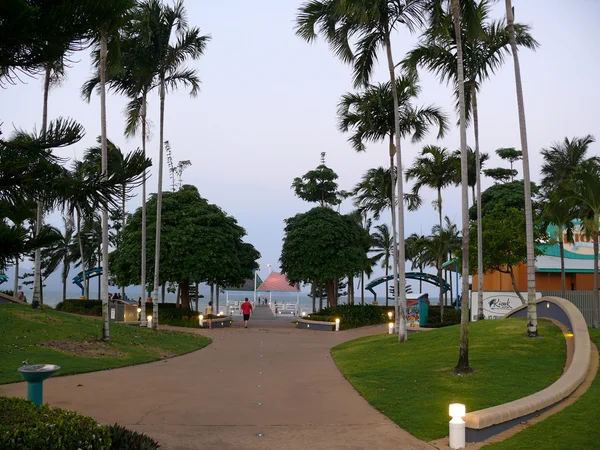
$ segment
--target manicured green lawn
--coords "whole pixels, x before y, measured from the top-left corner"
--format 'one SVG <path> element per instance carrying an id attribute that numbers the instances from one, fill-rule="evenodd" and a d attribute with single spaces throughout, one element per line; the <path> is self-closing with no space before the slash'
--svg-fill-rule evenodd
<path id="1" fill-rule="evenodd" d="M 477 372 L 467 376 L 455 376 L 452 371 L 458 360 L 459 325 L 409 335 L 409 341 L 398 345 L 396 336 L 380 335 L 359 339 L 342 344 L 332 349 L 332 356 L 344 375 L 363 397 L 402 428 L 425 441 L 438 439 L 448 435 L 448 404 L 455 402 L 465 403 L 468 412 L 500 404 L 526 396 L 547 387 L 560 377 L 566 358 L 565 342 L 560 329 L 547 320 L 539 320 L 538 325 L 541 338 L 532 340 L 525 337 L 526 319 L 507 319 L 503 320 L 478 322 L 470 324 L 470 365 Z"/>
<path id="2" fill-rule="evenodd" d="M 129 325 L 112 323 L 110 328 L 111 342 L 107 344 L 98 341 L 101 334 L 101 320 L 50 310 L 34 310 L 27 306 L 8 304 L 0 304 L 0 384 L 23 380 L 17 370 L 25 359 L 31 364 L 44 363 L 58 364 L 62 368 L 56 375 L 64 375 L 94 371 L 148 362 L 168 357 L 184 354 L 204 347 L 210 343 L 210 339 L 191 334 L 166 331 L 155 332 L 149 329 Z"/>
<path id="3" fill-rule="evenodd" d="M 540 422 L 499 443 L 483 447 L 489 450 L 523 450 L 535 448 L 537 450 L 590 449 L 600 448 L 600 375 L 597 375 L 587 392 L 572 405 Z M 596 345 L 600 347 L 600 330 L 590 329 L 590 336 Z"/>

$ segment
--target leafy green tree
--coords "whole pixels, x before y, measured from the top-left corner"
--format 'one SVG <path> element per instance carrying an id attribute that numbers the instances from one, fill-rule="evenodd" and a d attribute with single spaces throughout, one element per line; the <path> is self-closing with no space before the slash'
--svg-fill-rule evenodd
<path id="1" fill-rule="evenodd" d="M 468 170 L 468 185 L 472 191 L 472 204 L 475 205 L 477 201 L 477 196 L 475 190 L 478 178 L 477 173 L 478 172 L 477 168 L 483 168 L 484 164 L 489 160 L 489 154 L 484 152 L 479 154 L 479 165 L 477 162 L 477 156 L 474 150 L 469 147 L 467 148 Z M 461 183 L 460 164 L 460 150 L 456 150 L 454 153 L 455 160 L 457 165 L 457 178 L 455 183 L 458 187 Z"/>
<path id="2" fill-rule="evenodd" d="M 510 167 L 511 173 L 513 170 L 513 166 L 515 162 L 522 159 L 522 151 L 518 150 L 514 148 L 500 148 L 496 149 L 496 153 L 500 158 L 509 162 L 510 163 Z M 516 174 L 511 177 L 511 181 L 514 181 L 514 177 Z"/>
<path id="3" fill-rule="evenodd" d="M 238 225 L 236 220 L 202 197 L 194 186 L 184 185 L 177 192 L 164 192 L 162 232 L 164 249 L 161 253 L 159 286 L 171 281 L 179 284 L 183 308 L 189 307 L 189 286 L 196 282 L 218 283 L 220 285 L 239 285 L 252 276 L 254 270 L 259 268 L 255 261 L 261 256 L 253 246 L 242 241 L 247 232 Z M 139 243 L 141 238 L 141 207 L 130 218 L 124 230 L 122 245 L 111 253 L 111 269 L 119 285 L 139 284 L 140 280 L 141 250 Z M 149 236 L 154 232 L 157 197 L 153 194 L 148 201 Z M 149 250 L 154 250 L 155 242 L 148 240 L 147 245 Z M 154 269 L 152 258 L 146 261 L 150 270 Z"/>
<path id="4" fill-rule="evenodd" d="M 448 153 L 447 149 L 436 146 L 429 145 L 424 147 L 420 155 L 406 172 L 406 180 L 408 181 L 412 179 L 416 180 L 412 190 L 414 195 L 418 195 L 421 187 L 426 186 L 436 190 L 437 192 L 437 200 L 433 203 L 439 214 L 439 224 L 440 230 L 443 226 L 442 213 L 442 189 L 452 184 L 457 179 L 456 169 L 457 165 L 453 154 Z"/>
<path id="5" fill-rule="evenodd" d="M 390 264 L 393 254 L 393 241 L 389 227 L 385 224 L 375 226 L 376 232 L 371 235 L 373 245 L 370 251 L 375 253 L 372 258 L 377 261 L 381 261 L 381 268 L 385 269 L 385 274 L 386 280 L 385 284 L 386 300 L 386 307 L 388 306 L 389 292 L 389 286 L 387 278 L 389 275 Z"/>
<path id="6" fill-rule="evenodd" d="M 352 217 L 343 215 L 329 208 L 316 207 L 306 212 L 286 219 L 285 233 L 280 261 L 281 270 L 292 283 L 305 282 L 315 282 L 326 286 L 329 307 L 337 307 L 337 296 L 336 281 L 348 274 L 360 272 L 367 263 L 367 256 L 363 243 L 365 231 L 356 222 Z"/>
<path id="7" fill-rule="evenodd" d="M 517 181 L 493 185 L 483 192 L 481 199 L 482 217 L 484 217 L 494 209 L 509 208 L 517 208 L 523 212 L 525 207 L 525 201 L 523 185 L 523 180 L 517 180 Z M 531 183 L 531 191 L 534 197 L 533 206 L 537 216 L 541 211 L 541 205 L 538 201 L 539 188 L 533 183 Z M 470 216 L 472 220 L 476 220 L 476 210 L 473 206 L 470 210 Z"/>
<path id="8" fill-rule="evenodd" d="M 411 269 L 418 268 L 419 272 L 423 272 L 425 267 L 430 263 L 427 259 L 425 245 L 427 241 L 426 236 L 413 233 L 408 237 L 406 239 L 406 256 L 407 260 L 411 260 Z M 419 292 L 422 292 L 423 288 L 423 281 L 419 279 L 420 287 Z"/>
<path id="9" fill-rule="evenodd" d="M 296 196 L 308 202 L 319 203 L 320 207 L 339 205 L 341 200 L 337 182 L 338 176 L 333 170 L 324 164 L 320 164 L 316 169 L 308 172 L 301 177 L 294 178 L 292 185 Z"/>
<path id="10" fill-rule="evenodd" d="M 487 169 L 483 170 L 484 175 L 489 177 L 493 179 L 497 183 L 505 183 L 514 181 L 514 177 L 518 174 L 518 170 L 503 168 L 497 167 L 499 168 L 495 168 Z"/>
<path id="11" fill-rule="evenodd" d="M 527 244 L 523 208 L 497 206 L 483 216 L 483 240 L 486 250 L 483 255 L 484 273 L 495 271 L 509 274 L 515 291 L 523 304 L 528 304 L 518 288 L 514 272 L 514 267 L 525 262 L 527 255 Z M 542 227 L 536 225 L 536 241 L 539 241 Z M 477 262 L 472 258 L 471 263 L 473 269 L 477 268 Z M 472 241 L 471 246 L 475 246 L 476 242 Z M 536 255 L 541 253 L 536 249 Z M 472 226 L 477 226 L 473 222 Z"/>

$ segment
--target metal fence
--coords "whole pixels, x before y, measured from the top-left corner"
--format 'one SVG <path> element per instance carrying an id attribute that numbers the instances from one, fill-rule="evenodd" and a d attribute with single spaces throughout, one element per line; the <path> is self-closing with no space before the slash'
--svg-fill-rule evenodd
<path id="1" fill-rule="evenodd" d="M 583 315 L 587 325 L 590 327 L 592 326 L 593 310 L 593 291 L 566 291 L 566 300 L 568 300 L 576 306 Z M 555 290 L 551 291 L 542 291 L 542 296 L 551 296 L 564 298 L 561 290 Z"/>

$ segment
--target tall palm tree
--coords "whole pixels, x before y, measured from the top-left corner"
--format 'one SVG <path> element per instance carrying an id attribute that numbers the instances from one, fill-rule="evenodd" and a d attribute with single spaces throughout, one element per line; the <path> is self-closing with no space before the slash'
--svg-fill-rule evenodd
<path id="1" fill-rule="evenodd" d="M 443 316 L 444 306 L 443 295 L 444 289 L 442 279 L 443 264 L 447 260 L 449 255 L 455 253 L 460 247 L 460 234 L 455 224 L 454 225 L 446 215 L 445 220 L 445 226 L 435 225 L 432 229 L 432 234 L 425 239 L 424 246 L 424 252 L 423 259 L 434 265 L 437 270 L 437 274 L 439 281 L 439 300 L 441 319 L 443 324 Z"/>
<path id="2" fill-rule="evenodd" d="M 297 34 L 309 42 L 314 41 L 317 36 L 317 30 L 321 32 L 336 54 L 345 62 L 352 64 L 355 87 L 367 85 L 371 79 L 379 50 L 384 48 L 388 65 L 390 87 L 396 84 L 396 77 L 391 40 L 391 36 L 399 26 L 403 25 L 411 31 L 424 23 L 429 0 L 369 0 L 314 0 L 304 4 L 300 9 L 297 19 Z M 398 232 L 400 236 L 398 243 L 398 256 L 394 264 L 398 271 L 398 289 L 394 288 L 397 313 L 397 328 L 400 342 L 406 341 L 405 310 L 406 298 L 405 294 L 404 235 L 404 215 L 403 202 L 398 202 Z M 403 198 L 401 147 L 400 109 L 399 92 L 395 89 L 391 89 L 393 104 L 396 163 L 398 169 L 397 190 L 397 198 Z M 396 224 L 393 222 L 393 236 L 396 236 Z M 351 42 L 356 42 L 353 50 Z"/>
<path id="3" fill-rule="evenodd" d="M 377 231 L 371 235 L 373 244 L 371 251 L 376 254 L 372 257 L 377 261 L 381 260 L 381 268 L 385 268 L 385 275 L 386 279 L 385 286 L 386 307 L 388 306 L 389 286 L 387 278 L 389 274 L 390 264 L 390 260 L 393 254 L 393 241 L 388 224 L 382 224 L 375 227 Z"/>
<path id="4" fill-rule="evenodd" d="M 573 230 L 574 226 L 573 221 L 576 217 L 575 203 L 572 198 L 567 197 L 568 193 L 563 190 L 562 192 L 559 191 L 545 202 L 544 209 L 542 215 L 543 219 L 548 222 L 554 224 L 557 228 L 557 238 L 559 245 L 561 268 L 561 285 L 562 297 L 566 299 L 566 280 L 564 256 L 564 247 L 565 239 L 568 243 L 573 241 Z"/>
<path id="5" fill-rule="evenodd" d="M 72 217 L 63 217 L 64 232 L 53 226 L 53 231 L 59 239 L 53 245 L 42 250 L 42 265 L 44 276 L 45 277 L 52 273 L 62 264 L 61 278 L 62 284 L 62 300 L 66 300 L 66 288 L 70 265 L 73 261 L 71 247 L 74 235 L 74 225 Z"/>
<path id="6" fill-rule="evenodd" d="M 535 275 L 535 257 L 533 223 L 532 202 L 529 163 L 529 157 L 525 114 L 523 92 L 522 86 L 514 17 L 511 0 L 505 0 L 507 20 L 507 25 L 512 55 L 513 55 L 519 122 L 523 169 L 525 205 L 526 232 L 527 250 L 527 274 L 528 296 L 527 321 L 527 333 L 528 337 L 537 337 L 538 333 L 537 328 L 536 294 Z"/>
<path id="7" fill-rule="evenodd" d="M 437 199 L 434 203 L 439 215 L 439 227 L 443 228 L 442 213 L 442 190 L 454 182 L 457 179 L 455 157 L 444 148 L 428 145 L 423 148 L 420 156 L 416 158 L 412 166 L 405 172 L 406 182 L 412 179 L 416 180 L 412 190 L 414 195 L 418 195 L 420 190 L 424 185 L 437 191 Z"/>
<path id="8" fill-rule="evenodd" d="M 467 147 L 468 159 L 468 184 L 472 192 L 472 204 L 475 205 L 478 200 L 476 193 L 476 188 L 478 176 L 477 171 L 478 166 L 481 172 L 485 164 L 489 159 L 489 154 L 484 152 L 479 154 L 479 164 L 477 164 L 475 151 L 469 147 Z M 454 153 L 455 159 L 457 163 L 457 168 L 456 172 L 457 176 L 456 185 L 459 186 L 461 181 L 460 170 L 460 150 L 456 150 Z"/>
<path id="9" fill-rule="evenodd" d="M 374 142 L 389 139 L 390 170 L 388 172 L 390 193 L 389 198 L 389 205 L 397 205 L 395 188 L 397 176 L 397 168 L 394 163 L 394 154 L 398 157 L 394 143 L 396 128 L 395 122 L 398 117 L 401 137 L 411 135 L 413 143 L 423 139 L 431 125 L 438 125 L 438 137 L 442 137 L 447 129 L 447 118 L 436 106 L 428 106 L 420 108 L 414 107 L 411 102 L 420 92 L 415 74 L 399 77 L 396 81 L 396 91 L 400 106 L 396 112 L 390 83 L 367 86 L 362 93 L 344 95 L 338 105 L 339 129 L 344 132 L 353 131 L 349 141 L 357 152 L 366 150 L 365 142 Z M 405 337 L 405 288 L 401 290 L 394 288 L 394 296 L 396 311 L 396 330 L 402 331 L 401 342 Z M 414 193 L 406 195 L 402 191 L 402 197 L 408 202 L 409 210 L 420 206 L 420 199 Z M 396 233 L 396 208 L 392 206 L 392 234 L 395 248 L 399 248 Z M 368 175 L 377 175 L 378 187 L 387 188 L 388 181 L 384 173 L 380 171 Z M 394 252 L 394 282 L 398 284 L 400 252 Z M 397 209 L 403 211 L 403 206 Z M 393 180 L 390 174 L 394 174 Z M 386 191 L 380 189 L 380 193 Z M 405 280 L 401 285 L 405 286 Z"/>
<path id="10" fill-rule="evenodd" d="M 138 28 L 141 37 L 145 39 L 156 65 L 155 75 L 160 98 L 159 153 L 157 199 L 156 235 L 155 250 L 155 261 L 153 305 L 153 328 L 158 329 L 158 303 L 159 293 L 161 217 L 162 200 L 163 157 L 165 105 L 165 99 L 167 91 L 174 90 L 181 84 L 190 88 L 190 96 L 196 96 L 199 90 L 200 81 L 195 70 L 183 67 L 187 59 L 197 60 L 201 57 L 210 38 L 200 34 L 200 29 L 196 27 L 189 27 L 184 6 L 182 0 L 178 0 L 173 6 L 164 5 L 158 0 L 148 0 L 141 5 Z"/>
<path id="11" fill-rule="evenodd" d="M 412 233 L 409 237 L 406 238 L 406 256 L 407 260 L 411 260 L 411 269 L 418 268 L 421 273 L 422 273 L 428 262 L 426 256 L 426 251 L 425 246 L 427 238 L 423 235 L 420 235 L 416 233 Z M 422 285 L 423 281 L 419 280 L 420 293 L 423 289 Z"/>
<path id="12" fill-rule="evenodd" d="M 592 163 L 576 173 L 573 178 L 572 191 L 571 197 L 578 202 L 579 214 L 582 220 L 586 233 L 592 237 L 593 243 L 594 263 L 593 268 L 594 272 L 593 281 L 593 312 L 592 325 L 595 329 L 600 327 L 600 303 L 599 280 L 599 251 L 600 229 L 600 164 L 596 163 Z"/>
<path id="13" fill-rule="evenodd" d="M 483 82 L 493 74 L 503 63 L 509 47 L 509 37 L 504 21 L 489 21 L 490 3 L 486 0 L 478 1 L 462 0 L 468 13 L 461 16 L 461 38 L 464 57 L 465 97 L 466 106 L 465 117 L 468 122 L 472 116 L 475 146 L 475 159 L 473 166 L 469 165 L 474 174 L 474 184 L 477 188 L 478 292 L 480 319 L 483 319 L 483 279 L 482 264 L 483 258 L 481 216 L 481 183 L 480 178 L 482 163 L 479 145 L 478 93 Z M 457 59 L 455 55 L 457 48 L 456 32 L 450 11 L 446 12 L 442 10 L 437 16 L 436 22 L 425 32 L 418 46 L 409 52 L 402 64 L 410 70 L 414 70 L 419 66 L 424 67 L 438 76 L 442 82 L 452 83 L 458 107 Z M 534 50 L 539 44 L 529 35 L 529 26 L 516 24 L 517 36 L 517 45 Z"/>

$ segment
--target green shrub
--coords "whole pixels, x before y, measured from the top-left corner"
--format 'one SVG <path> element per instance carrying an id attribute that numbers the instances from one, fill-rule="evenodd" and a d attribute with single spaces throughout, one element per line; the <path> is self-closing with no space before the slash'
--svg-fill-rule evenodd
<path id="1" fill-rule="evenodd" d="M 111 450 L 152 450 L 157 449 L 161 446 L 150 437 L 144 434 L 129 430 L 117 424 L 114 424 L 106 427 L 110 434 L 112 443 Z"/>
<path id="2" fill-rule="evenodd" d="M 95 450 L 111 450 L 111 440 L 109 431 L 90 417 L 83 416 L 77 413 L 56 408 L 51 408 L 45 405 L 38 406 L 24 399 L 0 397 L 0 448 L 4 450 L 26 450 L 33 449 L 56 450 L 86 449 Z"/>
<path id="3" fill-rule="evenodd" d="M 429 305 L 429 311 L 428 322 L 427 327 L 432 328 L 437 328 L 439 327 L 460 324 L 461 318 L 461 311 L 449 306 L 444 306 L 444 322 L 442 325 L 441 320 L 440 307 L 439 305 L 433 306 Z"/>
<path id="4" fill-rule="evenodd" d="M 40 302 L 37 300 L 33 300 L 31 304 L 32 309 L 40 309 Z"/>
<path id="5" fill-rule="evenodd" d="M 5 295 L 13 296 L 13 290 L 0 290 L 0 293 L 7 294 Z"/>
<path id="6" fill-rule="evenodd" d="M 69 313 L 79 314 L 93 316 L 102 316 L 102 300 L 89 300 L 67 299 L 56 306 L 57 310 Z"/>
<path id="7" fill-rule="evenodd" d="M 334 322 L 336 317 L 340 319 L 340 329 L 346 329 L 386 323 L 388 319 L 387 314 L 387 310 L 393 310 L 393 308 L 388 308 L 370 305 L 345 305 L 340 305 L 336 308 L 326 308 L 316 314 L 311 314 L 306 317 L 311 320 L 320 320 Z"/>

